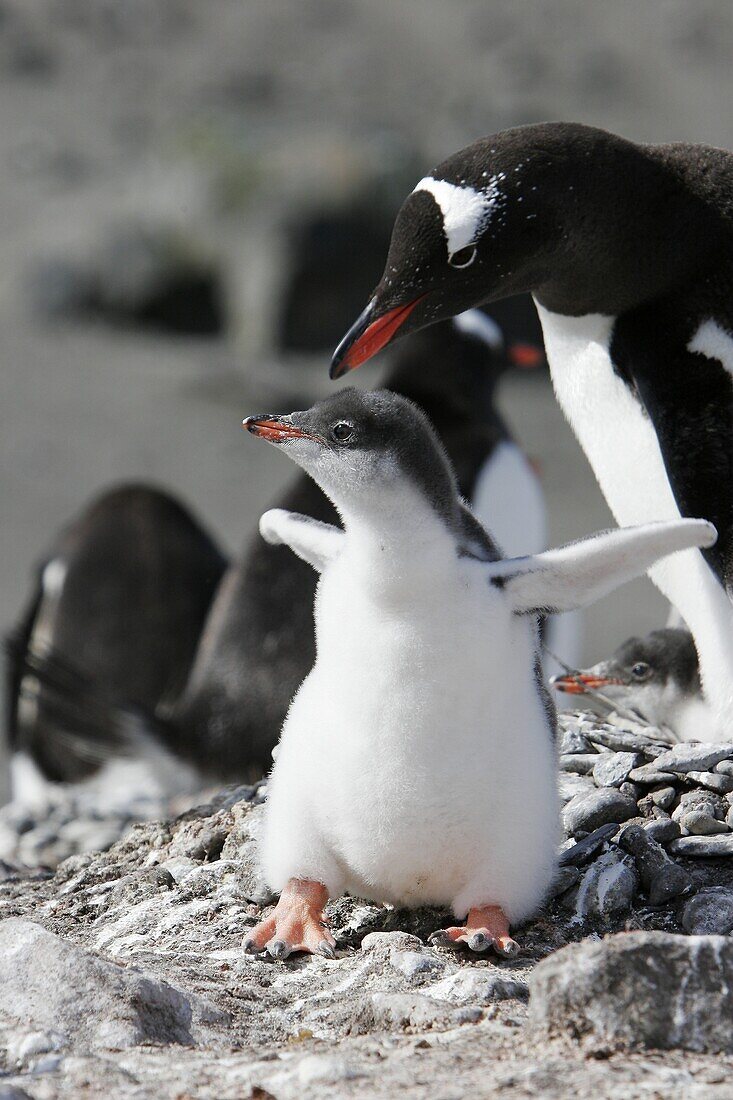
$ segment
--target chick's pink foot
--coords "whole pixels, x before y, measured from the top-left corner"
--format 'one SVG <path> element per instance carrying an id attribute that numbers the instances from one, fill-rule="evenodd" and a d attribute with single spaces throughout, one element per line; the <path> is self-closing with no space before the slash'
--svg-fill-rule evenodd
<path id="1" fill-rule="evenodd" d="M 471 951 L 482 952 L 492 949 L 500 955 L 507 958 L 515 957 L 519 951 L 519 944 L 509 935 L 509 922 L 502 909 L 497 906 L 484 906 L 470 909 L 465 926 L 454 926 L 436 931 L 430 938 L 430 942 L 440 946 L 457 947 L 465 944 Z"/>
<path id="2" fill-rule="evenodd" d="M 272 914 L 257 925 L 245 937 L 242 945 L 245 952 L 256 953 L 267 951 L 274 959 L 285 959 L 293 952 L 303 952 L 322 955 L 328 958 L 335 958 L 335 941 L 326 927 L 324 909 L 328 899 L 328 892 L 322 884 L 307 880 L 289 879 Z"/>

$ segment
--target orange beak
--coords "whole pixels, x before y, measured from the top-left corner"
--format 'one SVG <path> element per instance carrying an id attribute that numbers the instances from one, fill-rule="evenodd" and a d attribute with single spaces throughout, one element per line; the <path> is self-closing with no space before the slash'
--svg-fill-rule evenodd
<path id="1" fill-rule="evenodd" d="M 600 689 L 606 686 L 616 684 L 621 685 L 622 681 L 616 678 L 594 676 L 583 673 L 576 673 L 552 678 L 551 683 L 555 689 L 568 694 L 583 694 L 589 691 Z"/>
<path id="2" fill-rule="evenodd" d="M 243 420 L 242 427 L 253 434 L 272 442 L 282 442 L 289 439 L 302 438 L 318 441 L 316 436 L 275 417 L 269 416 L 260 416 L 258 417 L 248 417 Z"/>

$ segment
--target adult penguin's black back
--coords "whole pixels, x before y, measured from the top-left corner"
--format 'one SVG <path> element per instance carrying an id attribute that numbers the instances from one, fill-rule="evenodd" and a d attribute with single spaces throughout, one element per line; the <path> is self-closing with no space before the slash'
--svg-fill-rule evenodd
<path id="1" fill-rule="evenodd" d="M 337 349 L 331 371 L 335 377 L 360 364 L 394 338 L 470 308 L 525 290 L 534 293 L 557 397 L 589 459 L 608 502 L 620 525 L 698 515 L 712 521 L 720 533 L 716 546 L 674 557 L 650 570 L 651 577 L 690 625 L 699 654 L 704 688 L 717 713 L 722 736 L 733 721 L 733 229 L 733 154 L 723 150 L 686 144 L 639 145 L 603 131 L 577 124 L 547 123 L 498 133 L 454 154 L 419 181 L 397 215 L 384 274 L 366 308 Z"/>

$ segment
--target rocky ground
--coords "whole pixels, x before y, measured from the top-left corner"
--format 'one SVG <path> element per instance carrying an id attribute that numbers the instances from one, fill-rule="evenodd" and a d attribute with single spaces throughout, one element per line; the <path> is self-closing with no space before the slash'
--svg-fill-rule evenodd
<path id="1" fill-rule="evenodd" d="M 560 776 L 565 834 L 553 899 L 517 934 L 523 949 L 513 961 L 429 947 L 428 935 L 449 917 L 433 910 L 400 911 L 349 898 L 336 899 L 328 909 L 338 946 L 338 959 L 296 958 L 281 962 L 242 953 L 241 938 L 273 900 L 257 872 L 256 845 L 265 787 L 231 788 L 173 819 L 115 826 L 123 835 L 104 852 L 78 852 L 52 868 L 4 865 L 0 894 L 0 1098 L 114 1096 L 177 1098 L 407 1096 L 448 1099 L 468 1096 L 733 1097 L 733 945 L 733 866 L 728 855 L 733 844 L 733 744 L 688 743 L 670 748 L 659 731 L 581 714 L 561 717 Z M 68 853 L 69 839 L 62 827 L 57 856 Z M 26 813 L 23 836 L 42 826 Z M 51 862 L 55 853 L 47 831 L 44 851 Z M 12 812 L 5 810 L 3 825 L 10 832 Z"/>

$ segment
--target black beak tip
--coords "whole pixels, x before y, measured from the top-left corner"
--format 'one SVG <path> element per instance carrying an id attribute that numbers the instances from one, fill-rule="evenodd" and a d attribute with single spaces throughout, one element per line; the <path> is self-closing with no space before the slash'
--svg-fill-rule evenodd
<path id="1" fill-rule="evenodd" d="M 336 380 L 342 377 L 345 372 L 345 369 L 343 363 L 343 357 L 337 353 L 334 354 L 329 369 L 329 376 L 330 380 Z"/>

